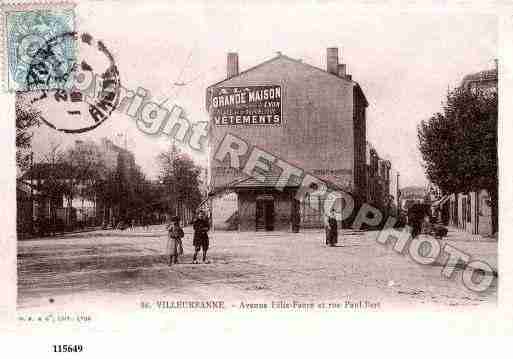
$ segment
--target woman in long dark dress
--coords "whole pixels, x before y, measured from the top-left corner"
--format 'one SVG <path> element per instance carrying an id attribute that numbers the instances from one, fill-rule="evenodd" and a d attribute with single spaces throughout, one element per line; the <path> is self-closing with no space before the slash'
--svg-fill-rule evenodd
<path id="1" fill-rule="evenodd" d="M 337 222 L 335 216 L 334 210 L 333 209 L 328 217 L 326 229 L 326 245 L 333 247 L 335 246 L 335 245 L 338 241 L 338 229 Z"/>

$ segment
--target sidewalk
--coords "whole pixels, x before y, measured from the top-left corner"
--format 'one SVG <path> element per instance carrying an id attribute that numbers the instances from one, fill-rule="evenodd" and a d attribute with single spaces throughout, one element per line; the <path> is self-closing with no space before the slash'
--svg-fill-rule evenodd
<path id="1" fill-rule="evenodd" d="M 61 232 L 57 232 L 53 235 L 37 236 L 39 235 L 33 234 L 29 234 L 25 233 L 23 234 L 19 234 L 17 239 L 21 241 L 37 240 L 52 239 L 53 239 L 69 235 L 84 233 L 93 232 L 101 230 L 101 226 L 93 226 L 95 227 L 90 227 L 78 229 L 67 231 Z"/>
<path id="2" fill-rule="evenodd" d="M 495 269 L 495 275 L 497 275 L 498 267 L 498 243 L 496 238 L 482 236 L 477 234 L 473 234 L 454 227 L 448 227 L 448 235 L 441 241 L 442 245 L 445 243 L 450 245 L 470 255 L 472 260 L 480 260 L 486 262 Z"/>
<path id="3" fill-rule="evenodd" d="M 460 252 L 462 252 L 470 257 L 467 263 L 474 261 L 482 261 L 487 263 L 493 269 L 488 273 L 496 277 L 498 276 L 498 246 L 497 241 L 488 239 L 477 239 L 470 233 L 449 228 L 448 235 L 441 240 L 437 240 L 440 246 L 440 252 L 436 254 L 430 252 L 429 257 L 436 255 L 436 261 L 431 265 L 437 267 L 441 267 L 445 266 L 449 258 L 451 249 L 444 247 L 449 246 Z M 384 246 L 376 241 L 379 231 L 366 231 L 358 233 L 356 232 L 352 233 L 348 230 L 341 230 L 339 233 L 339 240 L 343 240 L 346 238 L 359 238 L 360 243 L 366 242 L 370 246 L 378 248 Z M 465 268 L 464 262 L 460 261 L 455 265 L 456 269 L 460 270 Z M 382 235 L 394 237 L 394 233 L 388 233 L 392 229 L 385 229 Z M 421 239 L 424 237 L 430 240 L 434 240 L 432 235 L 422 234 L 417 238 Z M 409 245 L 402 252 L 408 257 Z M 391 243 L 395 243 L 395 239 L 387 243 L 387 247 L 391 248 Z"/>
<path id="4" fill-rule="evenodd" d="M 165 224 L 159 224 L 157 225 L 152 225 L 146 230 L 139 226 L 133 229 L 127 228 L 123 230 L 110 228 L 105 230 L 101 226 L 91 227 L 83 229 L 65 232 L 60 232 L 52 236 L 47 235 L 43 237 L 37 236 L 32 236 L 18 240 L 25 241 L 52 240 L 55 239 L 89 237 L 142 237 L 153 237 L 165 235 Z M 187 227 L 184 228 L 187 234 Z"/>
<path id="5" fill-rule="evenodd" d="M 461 241 L 472 242 L 476 241 L 483 242 L 483 241 L 488 242 L 497 242 L 497 235 L 491 236 L 485 236 L 478 234 L 473 234 L 462 229 L 452 226 L 445 226 L 448 230 L 447 240 L 456 241 Z"/>

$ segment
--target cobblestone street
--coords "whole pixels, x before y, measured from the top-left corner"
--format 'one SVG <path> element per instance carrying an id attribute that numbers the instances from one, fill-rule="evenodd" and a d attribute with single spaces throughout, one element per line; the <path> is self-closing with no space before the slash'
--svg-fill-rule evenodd
<path id="1" fill-rule="evenodd" d="M 461 269 L 449 280 L 441 276 L 442 265 L 419 265 L 410 258 L 399 254 L 375 241 L 376 232 L 340 231 L 338 247 L 330 248 L 324 246 L 324 231 L 306 231 L 298 234 L 277 232 L 242 233 L 234 232 L 211 232 L 210 264 L 191 264 L 193 251 L 191 228 L 185 228 L 184 254 L 179 265 L 168 267 L 164 256 L 166 234 L 163 226 L 154 226 L 147 232 L 138 229 L 132 232 L 107 230 L 72 234 L 18 242 L 18 308 L 59 309 L 85 305 L 89 308 L 116 306 L 118 300 L 135 302 L 142 299 L 169 300 L 187 299 L 202 300 L 222 300 L 231 303 L 279 300 L 356 302 L 361 301 L 380 303 L 379 309 L 447 308 L 451 306 L 472 306 L 495 305 L 497 300 L 496 279 L 491 289 L 480 294 L 468 290 L 461 281 Z M 446 242 L 497 268 L 497 241 L 466 241 L 460 232 L 450 232 Z"/>

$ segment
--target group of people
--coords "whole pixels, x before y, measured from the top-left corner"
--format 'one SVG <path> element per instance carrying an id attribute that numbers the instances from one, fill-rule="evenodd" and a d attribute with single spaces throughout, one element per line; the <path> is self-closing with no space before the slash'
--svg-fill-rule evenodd
<path id="1" fill-rule="evenodd" d="M 198 264 L 198 255 L 201 249 L 202 253 L 202 263 L 210 263 L 207 259 L 207 252 L 209 248 L 209 241 L 208 232 L 210 229 L 210 223 L 207 215 L 203 212 L 199 212 L 198 216 L 193 222 L 193 228 L 194 232 L 193 239 L 194 252 L 192 264 Z M 169 257 L 169 265 L 178 264 L 178 259 L 183 253 L 183 244 L 182 240 L 184 236 L 184 232 L 180 225 L 180 221 L 178 217 L 173 217 L 171 223 L 167 225 L 168 236 L 167 247 L 167 254 Z"/>
<path id="2" fill-rule="evenodd" d="M 198 264 L 198 255 L 201 249 L 202 253 L 202 263 L 210 263 L 207 259 L 207 252 L 209 248 L 209 241 L 208 232 L 210 229 L 210 223 L 207 215 L 203 212 L 199 212 L 197 217 L 193 222 L 193 228 L 194 232 L 193 239 L 194 252 L 192 264 Z M 183 230 L 180 225 L 180 221 L 178 217 L 173 217 L 167 226 L 168 236 L 166 252 L 169 258 L 168 265 L 178 264 L 178 258 L 183 255 L 183 239 L 185 235 Z M 335 247 L 338 242 L 338 226 L 334 210 L 332 210 L 326 221 L 326 246 Z"/>
<path id="3" fill-rule="evenodd" d="M 140 215 L 136 217 L 129 217 L 125 216 L 120 218 L 118 217 L 112 217 L 110 222 L 104 222 L 102 226 L 104 230 L 110 227 L 114 229 L 134 231 L 140 226 L 142 230 L 149 231 L 150 229 L 150 225 L 159 224 L 165 223 L 165 215 L 161 214 L 146 214 L 144 215 Z"/>

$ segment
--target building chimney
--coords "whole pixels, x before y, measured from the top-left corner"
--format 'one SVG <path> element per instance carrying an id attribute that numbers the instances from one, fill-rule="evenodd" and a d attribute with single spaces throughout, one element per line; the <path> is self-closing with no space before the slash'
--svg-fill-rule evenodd
<path id="1" fill-rule="evenodd" d="M 238 58 L 238 53 L 233 52 L 229 52 L 227 56 L 227 78 L 230 78 L 238 75 L 239 73 Z"/>
<path id="2" fill-rule="evenodd" d="M 339 64 L 338 67 L 338 76 L 342 78 L 345 78 L 346 74 L 346 64 Z"/>
<path id="3" fill-rule="evenodd" d="M 338 75 L 338 48 L 336 47 L 330 47 L 332 48 L 327 48 L 327 72 L 337 75 Z"/>

